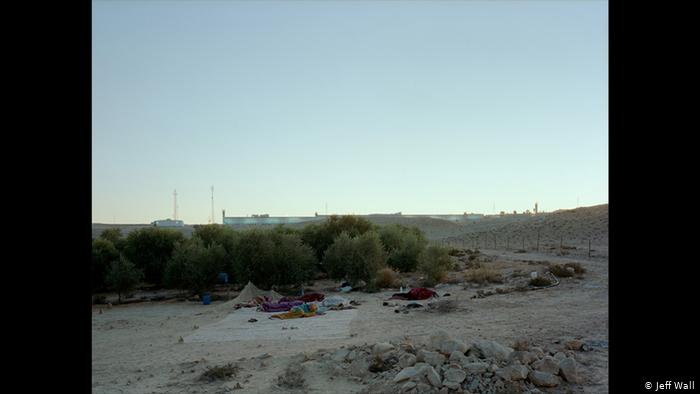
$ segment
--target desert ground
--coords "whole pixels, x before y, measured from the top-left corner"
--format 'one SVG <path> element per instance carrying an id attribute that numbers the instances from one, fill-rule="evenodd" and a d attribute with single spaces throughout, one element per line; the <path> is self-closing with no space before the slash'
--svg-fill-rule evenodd
<path id="1" fill-rule="evenodd" d="M 329 295 L 340 295 L 360 304 L 352 311 L 328 311 L 324 316 L 289 320 L 271 320 L 262 312 L 257 312 L 258 322 L 246 321 L 253 311 L 246 309 L 234 310 L 229 302 L 216 301 L 209 305 L 194 301 L 162 301 L 93 308 L 92 329 L 93 393 L 250 393 L 299 392 L 318 393 L 425 392 L 499 392 L 475 384 L 473 390 L 440 388 L 421 383 L 391 382 L 402 368 L 398 365 L 385 372 L 368 372 L 366 367 L 349 358 L 370 357 L 373 346 L 421 346 L 440 330 L 469 346 L 481 339 L 495 341 L 507 347 L 514 347 L 517 341 L 528 341 L 532 352 L 544 356 L 568 357 L 575 359 L 577 375 L 575 383 L 561 381 L 555 388 L 521 386 L 513 392 L 570 392 L 603 393 L 608 391 L 608 257 L 558 256 L 553 253 L 519 253 L 486 249 L 480 258 L 483 266 L 499 270 L 507 280 L 502 284 L 479 285 L 460 282 L 464 264 L 451 273 L 449 282 L 435 287 L 440 300 L 452 300 L 454 308 L 448 312 L 428 308 L 428 300 L 419 302 L 425 306 L 403 312 L 401 308 L 408 301 L 386 301 L 397 289 L 385 289 L 378 293 L 327 291 L 339 285 L 331 281 L 317 281 L 311 289 Z M 545 272 L 549 263 L 579 262 L 587 271 L 582 277 L 561 278 L 559 286 L 527 291 L 497 293 L 483 297 L 476 296 L 517 282 L 519 273 Z M 236 373 L 225 379 L 209 381 L 201 378 L 207 370 L 230 364 L 236 368 Z M 577 350 L 566 349 L 567 342 L 578 339 L 585 345 Z"/>

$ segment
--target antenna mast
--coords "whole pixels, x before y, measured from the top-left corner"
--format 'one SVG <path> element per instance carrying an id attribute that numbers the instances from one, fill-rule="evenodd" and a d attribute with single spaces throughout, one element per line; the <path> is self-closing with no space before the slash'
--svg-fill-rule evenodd
<path id="1" fill-rule="evenodd" d="M 215 223 L 214 214 L 214 187 L 212 184 L 211 189 L 211 219 L 210 223 L 213 224 Z"/>
<path id="2" fill-rule="evenodd" d="M 173 220 L 177 220 L 177 193 L 176 188 L 173 193 L 174 201 L 174 207 L 173 216 Z"/>

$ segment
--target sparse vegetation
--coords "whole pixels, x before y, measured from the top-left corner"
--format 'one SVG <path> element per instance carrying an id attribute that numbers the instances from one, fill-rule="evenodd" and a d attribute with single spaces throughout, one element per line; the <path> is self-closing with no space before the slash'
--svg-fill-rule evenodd
<path id="1" fill-rule="evenodd" d="M 402 272 L 408 272 L 415 271 L 418 263 L 418 257 L 424 250 L 427 245 L 427 241 L 421 231 L 415 227 L 407 227 L 399 225 L 382 226 L 379 230 L 380 239 L 388 256 L 387 264 L 392 267 Z"/>
<path id="2" fill-rule="evenodd" d="M 213 381 L 218 380 L 224 380 L 232 376 L 236 376 L 239 371 L 239 367 L 230 363 L 223 366 L 208 367 L 202 374 L 200 378 L 203 380 Z"/>
<path id="3" fill-rule="evenodd" d="M 550 272 L 556 276 L 559 277 L 572 277 L 574 273 L 572 268 L 571 272 L 565 266 L 557 264 L 554 264 L 549 267 Z"/>
<path id="4" fill-rule="evenodd" d="M 99 238 L 92 241 L 92 291 L 95 292 L 104 290 L 106 285 L 105 276 L 111 263 L 119 259 L 119 252 L 111 241 Z"/>
<path id="5" fill-rule="evenodd" d="M 345 232 L 351 237 L 356 237 L 376 228 L 371 222 L 361 217 L 350 215 L 341 216 L 333 215 L 327 220 L 319 224 L 310 224 L 305 226 L 301 231 L 301 239 L 313 249 L 319 262 L 323 261 L 326 250 L 334 243 L 336 239 L 341 233 Z"/>
<path id="6" fill-rule="evenodd" d="M 346 279 L 353 283 L 364 281 L 371 287 L 371 283 L 378 270 L 385 267 L 387 258 L 379 237 L 376 232 L 369 232 L 352 238 L 348 233 L 342 233 L 328 249 L 324 256 L 323 265 L 331 278 L 340 280 Z"/>
<path id="7" fill-rule="evenodd" d="M 578 275 L 584 274 L 587 271 L 582 266 L 580 263 L 567 263 L 563 265 L 566 267 L 570 267 L 574 269 L 574 273 Z"/>
<path id="8" fill-rule="evenodd" d="M 143 273 L 131 262 L 122 255 L 118 260 L 112 262 L 106 274 L 106 281 L 110 288 L 118 292 L 118 301 L 121 302 L 122 294 L 128 293 L 133 290 L 136 286 L 144 277 Z"/>
<path id="9" fill-rule="evenodd" d="M 172 229 L 154 228 L 144 228 L 129 233 L 126 239 L 123 253 L 127 259 L 133 263 L 135 267 L 143 271 L 145 281 L 159 286 L 163 284 L 164 278 L 165 268 L 168 262 L 172 257 L 172 253 L 177 243 L 185 241 L 182 233 Z"/>
<path id="10" fill-rule="evenodd" d="M 548 286 L 552 284 L 552 281 L 549 279 L 541 276 L 537 276 L 539 277 L 534 278 L 529 281 L 530 286 L 541 287 Z"/>
<path id="11" fill-rule="evenodd" d="M 424 284 L 426 286 L 433 286 L 446 278 L 447 271 L 452 268 L 453 263 L 448 253 L 448 249 L 438 246 L 433 245 L 426 248 L 426 250 L 419 256 L 418 271 L 425 275 Z"/>
<path id="12" fill-rule="evenodd" d="M 206 247 L 204 243 L 198 236 L 177 244 L 173 253 L 173 258 L 167 263 L 164 278 L 164 282 L 168 287 L 189 290 L 198 293 L 209 289 L 216 283 L 218 275 L 227 264 L 228 257 L 224 248 L 220 245 L 214 242 Z"/>
<path id="13" fill-rule="evenodd" d="M 395 287 L 398 280 L 397 277 L 398 273 L 391 268 L 387 267 L 388 268 L 383 268 L 378 271 L 375 279 L 375 283 L 378 288 L 390 288 Z"/>
<path id="14" fill-rule="evenodd" d="M 490 283 L 503 283 L 503 278 L 502 274 L 498 271 L 494 269 L 482 267 L 483 268 L 472 269 L 465 271 L 465 280 L 468 282 L 481 284 Z"/>

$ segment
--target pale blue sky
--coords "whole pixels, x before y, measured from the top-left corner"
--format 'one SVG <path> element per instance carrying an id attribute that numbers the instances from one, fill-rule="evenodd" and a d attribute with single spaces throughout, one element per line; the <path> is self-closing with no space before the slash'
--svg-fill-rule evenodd
<path id="1" fill-rule="evenodd" d="M 453 213 L 506 211 L 531 209 L 537 200 L 542 211 L 608 202 L 608 45 L 607 2 L 599 1 L 386 1 L 290 1 L 286 2 L 210 1 L 97 1 L 93 2 L 92 105 L 93 222 L 142 223 L 173 216 L 172 189 L 178 190 L 179 218 L 188 223 L 206 223 L 211 215 L 209 186 L 215 186 L 215 219 L 220 222 L 223 208 L 229 217 L 265 213 L 272 215 L 313 215 L 315 211 L 334 213 Z"/>

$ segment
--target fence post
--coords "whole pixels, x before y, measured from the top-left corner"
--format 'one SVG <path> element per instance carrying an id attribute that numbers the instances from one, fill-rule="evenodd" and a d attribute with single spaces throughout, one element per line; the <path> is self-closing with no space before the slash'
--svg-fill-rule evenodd
<path id="1" fill-rule="evenodd" d="M 507 251 L 509 248 L 509 237 L 507 237 L 506 248 Z"/>
<path id="2" fill-rule="evenodd" d="M 563 236 L 561 236 L 560 241 L 560 253 L 562 253 L 563 249 Z"/>
<path id="3" fill-rule="evenodd" d="M 522 240 L 522 250 L 525 250 L 525 239 L 523 235 Z"/>
<path id="4" fill-rule="evenodd" d="M 590 259 L 591 255 L 591 241 L 589 238 L 588 243 L 588 256 Z"/>
<path id="5" fill-rule="evenodd" d="M 536 249 L 538 253 L 539 251 L 540 234 L 540 230 L 538 227 L 537 238 L 537 244 Z"/>

